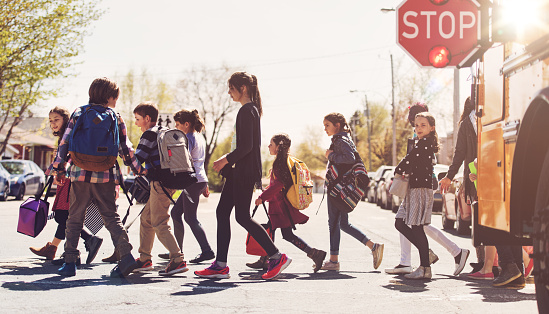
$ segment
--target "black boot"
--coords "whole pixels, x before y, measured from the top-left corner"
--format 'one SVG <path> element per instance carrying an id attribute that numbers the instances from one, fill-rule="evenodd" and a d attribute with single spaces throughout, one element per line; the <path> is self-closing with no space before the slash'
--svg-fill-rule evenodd
<path id="1" fill-rule="evenodd" d="M 521 277 L 522 275 L 522 280 L 524 283 L 524 276 L 520 271 L 515 263 L 508 263 L 510 264 L 502 265 L 502 271 L 499 275 L 493 282 L 493 286 L 500 287 L 500 286 L 504 286 L 512 282 L 516 279 Z"/>

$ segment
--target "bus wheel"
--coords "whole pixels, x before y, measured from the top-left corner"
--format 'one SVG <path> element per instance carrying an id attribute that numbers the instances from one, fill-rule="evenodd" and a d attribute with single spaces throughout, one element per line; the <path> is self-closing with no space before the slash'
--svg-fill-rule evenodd
<path id="1" fill-rule="evenodd" d="M 549 196 L 547 192 L 549 189 L 549 152 L 545 158 L 538 186 L 536 197 L 535 213 L 533 218 L 534 226 L 533 242 L 534 252 L 533 256 L 534 260 L 534 264 L 536 292 L 536 296 L 539 313 L 549 313 Z"/>

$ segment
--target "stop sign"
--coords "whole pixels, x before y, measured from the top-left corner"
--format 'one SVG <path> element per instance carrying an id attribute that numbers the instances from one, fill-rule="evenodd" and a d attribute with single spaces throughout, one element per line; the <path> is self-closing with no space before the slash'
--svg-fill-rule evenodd
<path id="1" fill-rule="evenodd" d="M 479 3 L 474 0 L 405 0 L 396 8 L 397 18 L 397 42 L 408 54 L 422 66 L 434 66 L 438 67 L 449 66 L 456 66 L 470 54 L 477 45 L 480 34 L 480 20 Z"/>

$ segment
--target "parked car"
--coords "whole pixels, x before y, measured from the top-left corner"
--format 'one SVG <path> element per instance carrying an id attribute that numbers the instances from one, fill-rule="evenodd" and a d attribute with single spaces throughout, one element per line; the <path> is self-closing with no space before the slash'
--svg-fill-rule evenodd
<path id="1" fill-rule="evenodd" d="M 26 160 L 1 160 L 0 162 L 5 169 L 10 173 L 10 196 L 14 196 L 18 200 L 22 200 L 25 195 L 35 195 L 42 191 L 42 190 L 45 185 L 45 175 L 38 165 L 32 161 Z"/>
<path id="2" fill-rule="evenodd" d="M 443 204 L 443 200 L 442 195 L 440 191 L 440 184 L 439 187 L 434 192 L 433 199 L 434 197 L 433 203 L 433 207 L 432 211 L 435 212 L 441 212 L 442 210 Z M 434 166 L 434 171 L 435 177 L 439 180 L 443 178 L 446 174 L 450 166 L 441 164 L 437 164 L 435 165 Z"/>
<path id="3" fill-rule="evenodd" d="M 377 203 L 377 186 L 380 180 L 386 169 L 390 168 L 392 166 L 388 166 L 384 165 L 385 166 L 380 166 L 372 176 L 372 178 L 369 183 L 367 196 L 370 203 Z"/>
<path id="4" fill-rule="evenodd" d="M 390 172 L 394 172 L 395 167 L 393 166 L 384 166 L 384 168 L 382 169 L 380 177 L 377 180 L 375 187 L 375 196 L 376 204 L 381 207 L 382 207 L 382 194 L 384 193 L 385 185 L 385 175 Z"/>
<path id="5" fill-rule="evenodd" d="M 442 195 L 443 199 L 443 207 L 441 215 L 442 217 L 442 224 L 444 229 L 454 229 L 454 223 L 458 234 L 467 234 L 470 232 L 471 220 L 472 216 L 471 205 L 467 203 L 464 191 L 463 176 L 463 164 L 462 166 L 454 178 L 447 192 Z"/>
<path id="6" fill-rule="evenodd" d="M 8 171 L 0 164 L 0 201 L 5 201 L 7 198 L 10 192 L 10 175 Z"/>
<path id="7" fill-rule="evenodd" d="M 387 172 L 385 176 L 385 181 L 384 185 L 386 193 L 386 197 L 385 195 L 383 202 L 382 200 L 382 207 L 386 209 L 391 210 L 395 214 L 398 210 L 403 199 L 396 195 L 394 195 L 389 192 L 394 179 L 394 172 Z"/>

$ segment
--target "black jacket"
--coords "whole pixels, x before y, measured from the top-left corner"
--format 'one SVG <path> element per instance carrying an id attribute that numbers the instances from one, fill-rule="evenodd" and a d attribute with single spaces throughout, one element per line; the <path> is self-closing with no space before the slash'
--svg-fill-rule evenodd
<path id="1" fill-rule="evenodd" d="M 477 134 L 476 134 L 472 123 L 469 117 L 466 117 L 460 124 L 452 162 L 450 166 L 446 177 L 452 181 L 464 161 L 464 176 L 463 181 L 465 185 L 465 193 L 473 199 L 476 199 L 476 190 L 473 183 L 469 179 L 470 170 L 469 167 L 469 163 L 473 162 L 477 155 Z"/>
<path id="2" fill-rule="evenodd" d="M 237 115 L 236 124 L 236 149 L 227 155 L 227 160 L 230 164 L 234 164 L 234 176 L 240 180 L 248 183 L 261 184 L 262 173 L 261 154 L 260 150 L 261 144 L 261 139 L 260 116 L 258 111 L 253 103 L 247 103 L 240 108 Z"/>
<path id="3" fill-rule="evenodd" d="M 432 184 L 433 166 L 432 161 L 434 157 L 434 138 L 430 136 L 419 140 L 417 142 L 412 149 L 401 161 L 397 166 L 395 170 L 395 174 L 410 174 L 409 183 L 409 188 L 432 188 Z"/>

